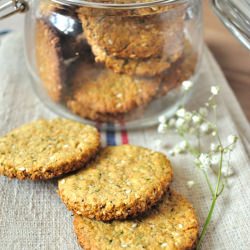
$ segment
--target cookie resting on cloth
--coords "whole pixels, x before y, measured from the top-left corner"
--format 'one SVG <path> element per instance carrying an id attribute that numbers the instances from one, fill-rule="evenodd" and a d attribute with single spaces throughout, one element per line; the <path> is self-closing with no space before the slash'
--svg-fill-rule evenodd
<path id="1" fill-rule="evenodd" d="M 0 139 L 0 174 L 11 178 L 39 180 L 40 179 L 50 179 L 83 167 L 86 162 L 95 155 L 100 145 L 100 137 L 98 131 L 93 127 L 68 120 L 59 118 L 52 120 L 38 120 L 22 126 L 10 132 Z"/>
<path id="2" fill-rule="evenodd" d="M 189 250 L 194 249 L 197 241 L 199 228 L 196 214 L 191 204 L 181 195 L 173 191 L 171 191 L 163 197 L 162 201 L 153 208 L 147 213 L 139 217 L 132 220 L 114 221 L 107 223 L 89 219 L 78 215 L 75 216 L 74 221 L 74 228 L 80 245 L 86 250 L 133 250 L 137 249 L 154 250 Z"/>
<path id="3" fill-rule="evenodd" d="M 101 150 L 94 161 L 88 164 L 85 168 L 74 174 L 66 177 L 59 181 L 59 195 L 69 210 L 71 210 L 76 214 L 80 214 L 90 218 L 94 218 L 98 220 L 108 221 L 114 219 L 124 219 L 130 216 L 134 216 L 147 210 L 153 206 L 158 201 L 159 201 L 171 183 L 173 175 L 172 169 L 169 161 L 164 154 L 140 147 L 129 145 L 120 145 L 122 146 L 107 147 Z"/>

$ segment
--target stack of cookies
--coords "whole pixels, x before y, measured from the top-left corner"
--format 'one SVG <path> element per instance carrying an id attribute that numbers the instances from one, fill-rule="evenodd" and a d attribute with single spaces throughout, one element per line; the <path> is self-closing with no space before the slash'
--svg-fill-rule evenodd
<path id="1" fill-rule="evenodd" d="M 59 195 L 69 210 L 73 211 L 75 215 L 74 220 L 74 226 L 77 237 L 80 244 L 85 250 L 100 249 L 118 250 L 119 249 L 128 249 L 132 250 L 137 249 L 193 249 L 197 240 L 198 230 L 198 225 L 197 218 L 191 204 L 179 194 L 169 189 L 169 186 L 172 180 L 172 169 L 169 161 L 163 154 L 136 146 L 128 145 L 121 145 L 123 146 L 108 147 L 101 150 L 95 159 L 84 168 L 76 173 L 60 180 L 58 185 L 59 189 Z"/>
<path id="2" fill-rule="evenodd" d="M 103 122 L 111 122 L 119 120 L 126 120 L 138 110 L 142 110 L 149 104 L 167 94 L 171 89 L 176 88 L 182 81 L 191 77 L 195 70 L 197 60 L 196 55 L 184 33 L 184 23 L 186 8 L 185 4 L 169 5 L 153 8 L 142 8 L 130 10 L 119 10 L 78 7 L 67 7 L 46 1 L 42 1 L 36 27 L 36 59 L 38 73 L 48 93 L 54 101 L 63 103 L 74 113 L 91 120 Z M 126 3 L 121 0 L 112 0 L 111 3 Z"/>
<path id="3" fill-rule="evenodd" d="M 0 140 L 0 174 L 13 178 L 39 180 L 37 179 L 47 180 L 71 172 L 71 174 L 58 180 L 58 194 L 67 207 L 74 215 L 74 227 L 80 245 L 86 250 L 106 249 L 110 250 L 129 249 L 157 249 L 181 250 L 194 249 L 198 235 L 198 221 L 192 205 L 181 195 L 170 189 L 173 176 L 173 171 L 169 160 L 161 153 L 137 146 L 125 145 L 104 148 L 100 148 L 100 137 L 98 131 L 90 126 L 63 119 L 48 120 L 39 120 L 25 125 L 9 133 Z"/>

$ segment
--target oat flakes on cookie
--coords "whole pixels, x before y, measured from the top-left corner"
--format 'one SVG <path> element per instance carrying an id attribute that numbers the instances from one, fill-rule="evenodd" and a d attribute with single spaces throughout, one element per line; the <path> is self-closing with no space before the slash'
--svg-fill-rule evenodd
<path id="1" fill-rule="evenodd" d="M 183 29 L 184 21 L 182 12 L 178 18 L 176 12 L 173 15 L 169 12 L 159 14 L 142 16 L 111 16 L 107 15 L 99 16 L 88 16 L 79 14 L 79 17 L 82 22 L 84 32 L 89 44 L 93 47 L 100 48 L 92 51 L 94 52 L 97 61 L 104 61 L 105 58 L 99 54 L 99 51 L 103 51 L 108 56 L 116 57 L 126 59 L 158 57 L 163 54 L 169 57 L 182 50 L 184 36 Z"/>
<path id="2" fill-rule="evenodd" d="M 194 249 L 198 236 L 198 220 L 193 207 L 183 196 L 173 191 L 171 191 L 164 196 L 162 201 L 153 208 L 147 213 L 139 217 L 132 220 L 118 221 L 114 221 L 107 223 L 93 220 L 77 215 L 74 217 L 74 229 L 80 244 L 85 250 L 121 250 L 125 249 L 132 250 L 136 249 L 155 250 L 160 250 L 164 249 L 169 250 L 189 250 Z"/>
<path id="3" fill-rule="evenodd" d="M 126 59 L 109 56 L 105 53 L 99 53 L 99 58 L 98 60 L 96 56 L 96 60 L 104 63 L 106 67 L 112 70 L 116 73 L 123 74 L 127 74 L 132 76 L 145 77 L 152 77 L 160 75 L 162 73 L 170 68 L 177 60 L 181 58 L 183 51 L 176 51 L 176 53 L 172 54 L 172 56 L 163 55 L 156 57 L 149 58 L 143 59 Z M 96 50 L 96 46 L 92 46 L 92 51 Z M 99 60 L 101 58 L 103 59 Z"/>
<path id="4" fill-rule="evenodd" d="M 124 219 L 130 216 L 134 216 L 147 210 L 157 203 L 161 198 L 169 186 L 172 180 L 173 174 L 169 160 L 161 153 L 155 152 L 141 147 L 128 145 L 109 147 L 102 149 L 95 160 L 88 164 L 86 168 L 74 174 L 60 180 L 58 185 L 60 197 L 70 211 L 71 210 L 76 214 L 80 214 L 89 218 L 94 218 L 98 220 L 109 221 L 115 219 Z"/>
<path id="5" fill-rule="evenodd" d="M 72 97 L 67 101 L 67 105 L 72 112 L 84 117 L 92 120 L 105 122 L 114 120 L 125 115 L 136 108 L 145 106 L 157 95 L 161 79 L 159 78 L 146 79 L 144 78 L 135 78 L 124 74 L 119 75 L 108 69 L 107 69 L 100 65 L 94 65 L 90 62 L 82 61 L 78 65 L 74 65 L 75 70 L 72 74 L 71 84 L 72 88 Z"/>
<path id="6" fill-rule="evenodd" d="M 83 167 L 86 162 L 95 155 L 100 145 L 100 140 L 98 131 L 93 127 L 64 119 L 57 118 L 52 120 L 38 120 L 22 126 L 10 132 L 0 139 L 0 174 L 12 178 L 37 180 L 42 179 L 50 179 Z"/>

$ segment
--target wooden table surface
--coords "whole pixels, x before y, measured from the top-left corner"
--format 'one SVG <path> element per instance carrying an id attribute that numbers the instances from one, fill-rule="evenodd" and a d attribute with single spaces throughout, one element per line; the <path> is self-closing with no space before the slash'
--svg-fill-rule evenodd
<path id="1" fill-rule="evenodd" d="M 205 36 L 205 40 L 211 50 L 216 58 L 222 69 L 231 87 L 234 91 L 249 121 L 250 119 L 250 51 L 245 48 L 224 26 L 220 21 L 214 14 L 209 3 L 209 0 L 205 0 L 204 3 Z"/>
<path id="2" fill-rule="evenodd" d="M 204 4 L 205 35 L 205 40 L 221 67 L 229 83 L 236 95 L 245 113 L 250 121 L 250 52 L 229 32 L 215 15 L 214 15 L 208 0 L 203 0 Z M 0 29 L 9 28 L 13 30 L 21 30 L 23 25 L 22 22 L 23 16 L 20 14 L 13 17 L 0 22 Z"/>

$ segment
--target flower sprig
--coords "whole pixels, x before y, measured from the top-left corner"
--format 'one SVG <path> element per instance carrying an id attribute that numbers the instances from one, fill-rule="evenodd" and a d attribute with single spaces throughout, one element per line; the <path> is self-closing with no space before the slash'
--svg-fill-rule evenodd
<path id="1" fill-rule="evenodd" d="M 169 152 L 170 155 L 175 156 L 175 155 L 188 153 L 192 155 L 194 159 L 194 164 L 197 169 L 202 172 L 211 194 L 212 201 L 197 244 L 197 249 L 201 249 L 201 245 L 203 241 L 212 217 L 215 206 L 218 199 L 222 194 L 227 183 L 227 178 L 234 174 L 233 168 L 230 164 L 230 156 L 236 145 L 238 137 L 234 135 L 229 135 L 226 143 L 222 143 L 219 133 L 216 120 L 217 114 L 216 96 L 219 94 L 220 90 L 219 86 L 212 86 L 210 90 L 211 93 L 207 101 L 198 110 L 188 111 L 184 106 L 180 106 L 174 115 L 174 116 L 168 119 L 164 116 L 160 116 L 159 119 L 158 133 L 166 133 L 169 131 L 175 131 L 182 140 L 172 148 Z M 193 84 L 191 81 L 184 81 L 182 87 L 185 94 L 192 88 Z M 195 183 L 192 179 L 187 182 L 188 188 L 192 188 Z M 208 146 L 203 143 L 204 137 L 211 142 Z M 212 173 L 212 177 L 217 178 L 214 186 L 209 173 Z M 213 114 L 213 119 L 210 119 L 211 114 Z"/>

